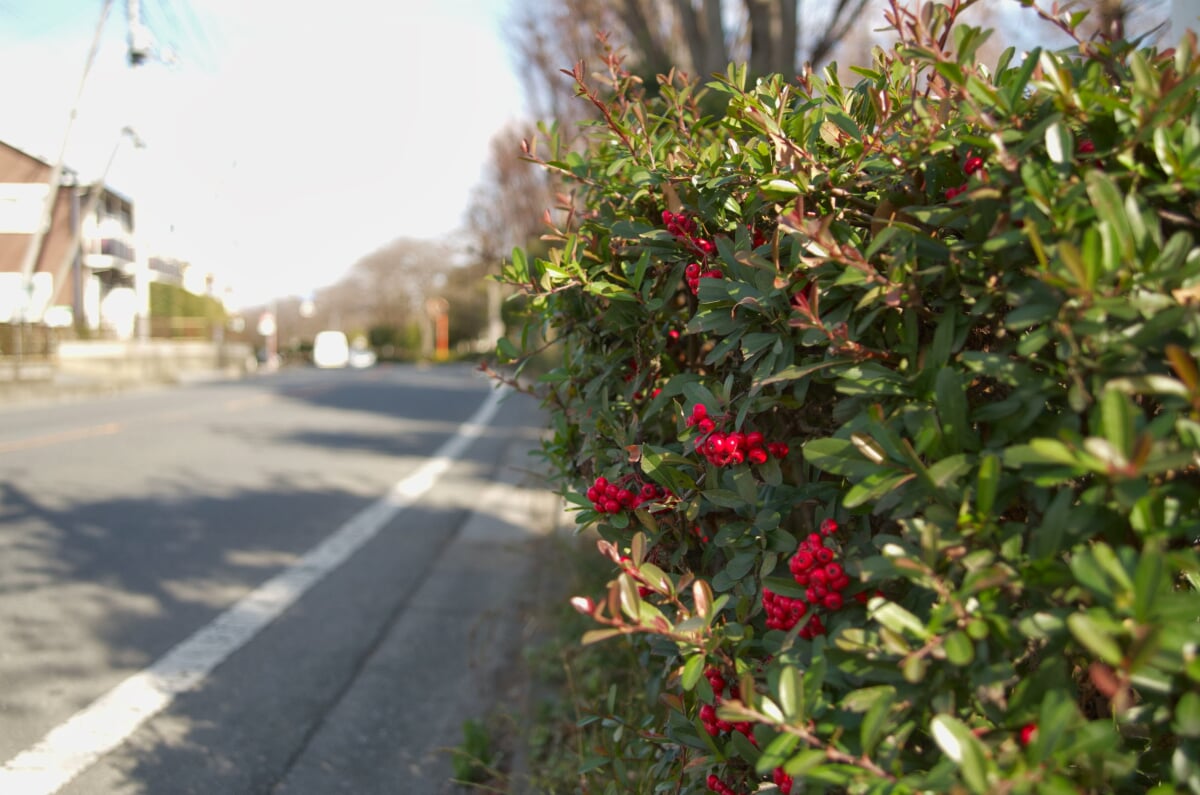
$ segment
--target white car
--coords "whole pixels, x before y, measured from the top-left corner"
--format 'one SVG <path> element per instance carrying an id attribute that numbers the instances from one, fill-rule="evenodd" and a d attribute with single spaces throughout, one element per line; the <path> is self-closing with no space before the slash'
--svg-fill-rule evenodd
<path id="1" fill-rule="evenodd" d="M 356 347 L 351 349 L 349 356 L 349 366 L 355 368 L 367 368 L 376 364 L 377 356 L 375 352 L 368 348 L 358 348 Z"/>
<path id="2" fill-rule="evenodd" d="M 314 365 L 319 368 L 345 368 L 350 362 L 350 348 L 347 337 L 342 331 L 326 330 L 318 333 L 315 338 L 312 352 Z"/>

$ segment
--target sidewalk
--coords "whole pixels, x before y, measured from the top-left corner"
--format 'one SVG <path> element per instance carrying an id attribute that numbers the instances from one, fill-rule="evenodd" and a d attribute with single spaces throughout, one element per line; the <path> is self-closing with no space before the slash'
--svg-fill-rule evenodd
<path id="1" fill-rule="evenodd" d="M 535 626 L 528 620 L 539 591 L 539 577 L 554 576 L 537 565 L 553 534 L 569 523 L 560 501 L 530 469 L 537 462 L 527 454 L 537 443 L 525 439 L 510 444 L 497 479 L 479 495 L 476 508 L 358 676 L 309 741 L 275 792 L 281 795 L 332 795 L 339 792 L 360 795 L 438 795 L 468 791 L 452 783 L 452 750 L 463 742 L 463 723 L 469 719 L 481 720 L 498 708 L 518 716 L 514 731 L 519 735 L 530 682 L 524 677 L 524 652 Z M 519 755 L 525 738 L 516 736 L 509 751 Z M 421 692 L 419 701 L 404 701 L 402 693 Z"/>

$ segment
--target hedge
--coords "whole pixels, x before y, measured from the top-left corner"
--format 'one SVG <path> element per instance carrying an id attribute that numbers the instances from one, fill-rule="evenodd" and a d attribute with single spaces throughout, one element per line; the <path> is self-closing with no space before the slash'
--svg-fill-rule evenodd
<path id="1" fill-rule="evenodd" d="M 1200 61 L 1192 34 L 1167 51 L 1131 42 L 1081 41 L 1066 51 L 1005 52 L 994 66 L 975 58 L 989 31 L 958 23 L 955 3 L 912 14 L 894 3 L 887 17 L 900 39 L 844 85 L 836 69 L 750 81 L 740 65 L 702 85 L 676 73 L 663 76 L 653 99 L 609 50 L 600 76 L 580 64 L 569 75 L 599 116 L 576 149 L 550 124 L 526 154 L 564 181 L 564 200 L 544 258 L 515 251 L 503 274 L 527 311 L 524 342 L 501 340 L 497 355 L 520 369 L 549 338 L 557 357 L 535 387 L 554 420 L 544 451 L 582 529 L 595 529 L 614 570 L 607 591 L 572 600 L 597 623 L 582 641 L 631 644 L 640 654 L 648 708 L 604 725 L 630 752 L 590 757 L 580 775 L 585 792 L 755 792 L 760 787 L 807 793 L 1200 793 L 1200 314 L 1200 105 Z M 1069 32 L 1081 19 L 1042 17 Z M 703 116 L 719 96 L 724 113 Z"/>

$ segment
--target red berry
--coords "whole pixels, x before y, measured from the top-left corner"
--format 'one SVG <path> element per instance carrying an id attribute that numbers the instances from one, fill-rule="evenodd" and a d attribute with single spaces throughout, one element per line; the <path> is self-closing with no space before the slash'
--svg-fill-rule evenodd
<path id="1" fill-rule="evenodd" d="M 1022 727 L 1019 732 L 1018 738 L 1021 745 L 1023 746 L 1027 746 L 1031 743 L 1034 736 L 1037 731 L 1037 723 L 1031 722 Z"/>
<path id="2" fill-rule="evenodd" d="M 978 156 L 971 156 L 966 159 L 963 168 L 965 174 L 970 175 L 980 170 L 983 166 L 983 158 Z"/>
<path id="3" fill-rule="evenodd" d="M 768 456 L 767 452 L 760 447 L 751 447 L 746 454 L 751 463 L 760 465 L 766 463 Z"/>
<path id="4" fill-rule="evenodd" d="M 825 536 L 833 535 L 838 529 L 838 523 L 832 519 L 825 519 L 820 526 L 820 533 Z"/>

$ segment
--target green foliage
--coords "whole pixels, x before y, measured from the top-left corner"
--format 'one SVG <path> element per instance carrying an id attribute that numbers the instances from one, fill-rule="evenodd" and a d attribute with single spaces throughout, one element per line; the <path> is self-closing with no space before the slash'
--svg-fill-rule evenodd
<path id="1" fill-rule="evenodd" d="M 463 743 L 453 751 L 452 764 L 455 781 L 461 783 L 480 783 L 486 781 L 491 777 L 492 753 L 491 749 L 492 743 L 487 727 L 481 720 L 469 719 L 463 723 Z"/>
<path id="2" fill-rule="evenodd" d="M 223 305 L 211 296 L 196 295 L 175 285 L 153 282 L 150 285 L 150 313 L 153 318 L 190 318 L 221 322 L 225 320 L 225 311 Z"/>
<path id="3" fill-rule="evenodd" d="M 542 164 L 565 179 L 575 201 L 544 258 L 515 252 L 503 278 L 519 289 L 527 330 L 497 352 L 519 366 L 548 338 L 562 357 L 538 382 L 556 419 L 546 451 L 582 526 L 596 526 L 614 570 L 607 591 L 577 605 L 597 622 L 584 643 L 622 636 L 638 643 L 643 696 L 625 749 L 608 749 L 597 767 L 651 754 L 636 783 L 614 776 L 608 792 L 703 792 L 711 776 L 740 793 L 787 773 L 804 792 L 1200 793 L 1200 317 L 1200 102 L 1200 63 L 1192 37 L 1171 52 L 1090 43 L 1068 52 L 1007 53 L 991 68 L 973 58 L 987 32 L 956 24 L 949 7 L 903 25 L 904 40 L 842 86 L 835 68 L 790 83 L 776 76 L 750 85 L 739 67 L 703 87 L 664 77 L 654 100 L 641 97 L 612 54 L 603 93 L 576 69 L 579 94 L 602 111 L 583 152 L 560 151 L 548 127 Z M 832 550 L 848 576 L 845 602 L 817 603 L 789 567 L 799 545 L 812 536 Z M 693 413 L 701 404 L 722 432 L 756 433 L 789 449 L 756 462 L 720 459 Z M 611 511 L 584 494 L 599 478 L 630 489 L 654 483 L 668 495 Z M 768 626 L 767 592 L 807 602 L 808 614 L 788 630 Z M 698 101 L 708 91 L 729 98 L 724 116 L 703 116 Z"/>
<path id="4" fill-rule="evenodd" d="M 417 358 L 420 352 L 420 327 L 416 324 L 410 324 L 403 328 L 391 325 L 374 325 L 368 329 L 366 335 L 369 347 L 378 353 L 383 361 L 396 361 L 411 360 Z"/>

